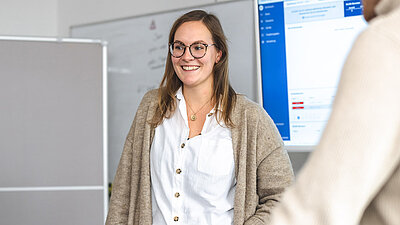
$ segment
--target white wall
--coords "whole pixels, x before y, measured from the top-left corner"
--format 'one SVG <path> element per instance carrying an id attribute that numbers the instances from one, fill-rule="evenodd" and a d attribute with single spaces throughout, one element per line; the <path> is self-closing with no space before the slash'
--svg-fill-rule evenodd
<path id="1" fill-rule="evenodd" d="M 64 36 L 68 36 L 70 26 L 79 25 L 116 19 L 142 15 L 159 12 L 198 6 L 214 3 L 221 1 L 228 1 L 226 0 L 115 0 L 111 1 L 109 0 L 59 0 L 58 11 L 59 12 L 58 19 L 59 35 Z"/>
<path id="2" fill-rule="evenodd" d="M 25 36 L 57 36 L 58 32 L 57 15 L 57 10 L 58 0 L 0 0 L 0 35 Z"/>
<path id="3" fill-rule="evenodd" d="M 35 0 L 0 0 L 0 35 L 27 36 L 57 36 L 64 37 L 69 36 L 69 30 L 71 26 L 105 21 L 166 11 L 171 10 L 193 7 L 220 2 L 234 0 L 112 0 Z"/>

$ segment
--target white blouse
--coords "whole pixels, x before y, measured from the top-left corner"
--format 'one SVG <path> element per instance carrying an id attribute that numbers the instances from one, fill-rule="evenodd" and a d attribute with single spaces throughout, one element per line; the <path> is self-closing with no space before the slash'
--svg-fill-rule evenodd
<path id="1" fill-rule="evenodd" d="M 155 134 L 151 148 L 150 157 L 153 225 L 233 225 L 233 211 L 236 182 L 234 174 L 234 160 L 231 133 L 229 129 L 218 124 L 215 117 L 214 110 L 211 110 L 207 117 L 200 135 L 189 139 L 189 131 L 185 100 L 180 88 L 176 95 L 178 108 L 170 118 L 165 120 L 155 130 Z"/>

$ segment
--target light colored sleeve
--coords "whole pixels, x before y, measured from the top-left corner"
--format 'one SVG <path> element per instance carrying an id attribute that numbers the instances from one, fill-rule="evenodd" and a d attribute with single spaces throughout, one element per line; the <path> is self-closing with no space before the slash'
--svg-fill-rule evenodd
<path id="1" fill-rule="evenodd" d="M 142 173 L 141 168 L 141 155 L 144 136 L 143 136 L 146 123 L 147 123 L 146 119 L 150 102 L 155 92 L 150 90 L 142 99 L 135 116 L 129 132 L 127 136 L 112 187 L 112 192 L 109 205 L 109 209 L 105 225 L 115 225 L 128 224 L 128 219 L 133 216 L 129 214 L 135 211 L 131 208 L 137 203 L 132 201 L 138 201 L 136 197 L 132 197 L 131 195 L 136 195 L 139 191 L 139 187 Z"/>
<path id="2" fill-rule="evenodd" d="M 257 194 L 259 197 L 259 202 L 255 214 L 246 221 L 243 225 L 264 225 L 269 224 L 270 220 L 271 212 L 276 205 L 278 204 L 282 194 L 289 185 L 293 182 L 294 176 L 289 157 L 282 146 L 273 151 L 272 153 L 261 162 L 257 170 Z"/>
<path id="3" fill-rule="evenodd" d="M 135 120 L 125 141 L 124 147 L 115 178 L 113 182 L 112 193 L 110 201 L 108 214 L 107 216 L 106 225 L 128 224 L 129 211 L 130 201 L 131 184 L 132 170 L 132 152 L 133 146 L 132 142 Z"/>
<path id="4" fill-rule="evenodd" d="M 278 225 L 344 225 L 358 224 L 365 208 L 384 184 L 399 162 L 400 154 L 398 147 L 400 116 L 400 48 L 399 43 L 375 30 L 370 29 L 360 35 L 352 49 L 345 64 L 330 119 L 319 144 L 302 170 L 295 184 L 286 192 L 280 205 L 272 212 L 272 225 Z"/>
<path id="5" fill-rule="evenodd" d="M 284 149 L 282 140 L 278 131 L 270 117 L 263 115 L 260 119 L 257 131 L 257 147 L 259 154 L 260 161 L 257 166 L 257 187 L 256 185 L 258 200 L 258 204 L 256 208 L 255 214 L 245 221 L 244 225 L 264 225 L 269 224 L 272 209 L 278 204 L 282 194 L 294 181 L 294 176 L 290 160 L 287 153 Z M 264 155 L 265 151 L 269 154 Z M 264 150 L 269 148 L 271 150 Z"/>

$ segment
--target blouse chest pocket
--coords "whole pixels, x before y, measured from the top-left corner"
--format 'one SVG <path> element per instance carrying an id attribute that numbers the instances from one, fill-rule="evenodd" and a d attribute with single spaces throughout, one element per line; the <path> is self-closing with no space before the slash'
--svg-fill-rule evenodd
<path id="1" fill-rule="evenodd" d="M 202 144 L 199 155 L 198 162 L 198 170 L 203 173 L 210 175 L 214 175 L 219 176 L 227 175 L 233 172 L 234 166 L 234 161 L 232 139 L 230 138 L 216 138 L 210 137 L 212 138 L 203 139 Z"/>

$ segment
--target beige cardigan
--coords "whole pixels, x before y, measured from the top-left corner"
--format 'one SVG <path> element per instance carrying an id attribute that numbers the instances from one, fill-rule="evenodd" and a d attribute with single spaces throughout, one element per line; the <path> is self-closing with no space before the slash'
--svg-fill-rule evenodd
<path id="1" fill-rule="evenodd" d="M 312 154 L 297 178 L 296 182 L 285 194 L 280 205 L 273 210 L 272 217 L 272 225 L 400 225 L 400 0 L 381 0 L 375 9 L 378 15 L 356 41 L 345 64 L 330 119 L 318 147 Z"/>
<path id="2" fill-rule="evenodd" d="M 293 173 L 288 155 L 283 149 L 283 142 L 273 122 L 263 109 L 243 96 L 239 95 L 232 116 L 232 120 L 236 127 L 231 129 L 235 164 L 235 173 L 237 181 L 234 205 L 234 225 L 255 225 L 268 224 L 270 211 L 278 201 L 281 194 L 293 181 Z M 150 173 L 150 148 L 154 134 L 154 130 L 146 121 L 150 120 L 155 112 L 157 101 L 157 90 L 152 90 L 143 97 L 128 135 L 126 141 L 114 182 L 106 224 L 148 225 L 152 224 L 151 188 Z"/>

